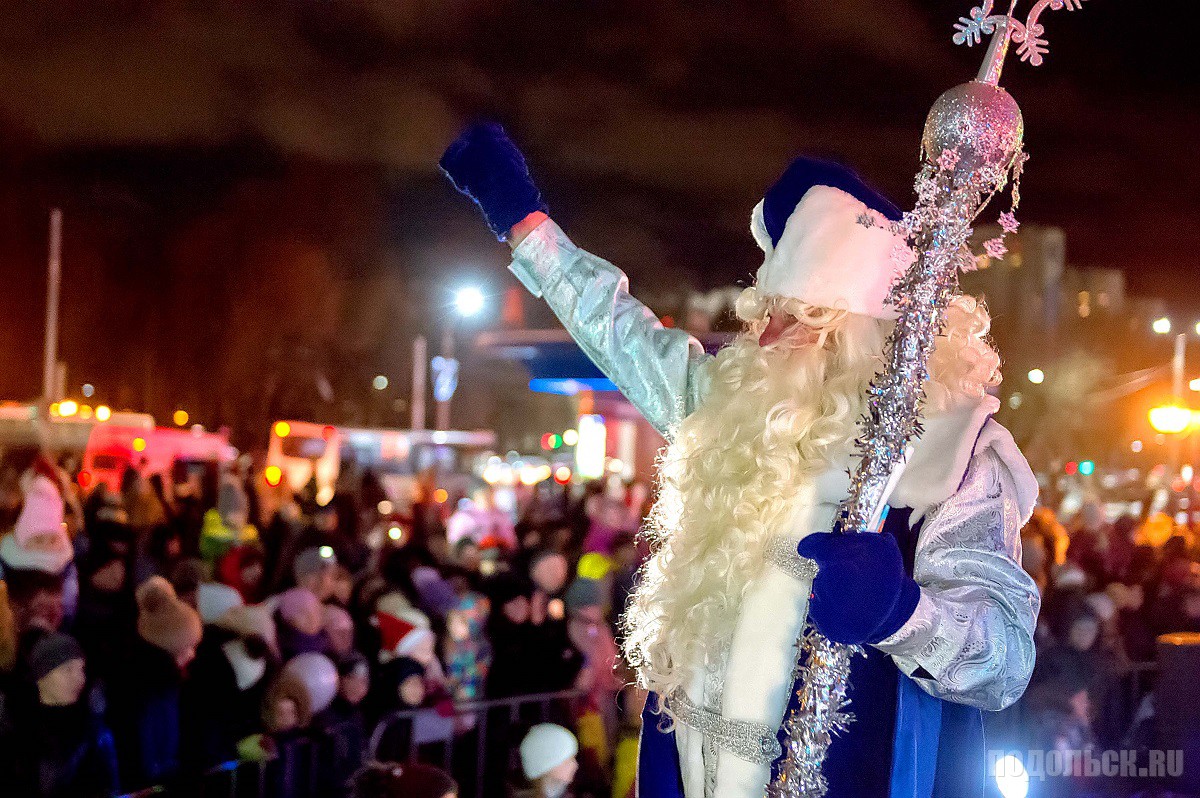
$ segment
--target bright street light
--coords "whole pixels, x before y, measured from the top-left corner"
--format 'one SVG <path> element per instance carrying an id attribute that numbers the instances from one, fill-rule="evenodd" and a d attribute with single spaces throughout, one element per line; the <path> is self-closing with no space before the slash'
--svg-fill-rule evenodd
<path id="1" fill-rule="evenodd" d="M 1034 368 L 1028 372 L 1027 377 L 1032 384 L 1039 385 L 1043 383 L 1045 379 L 1045 374 L 1040 368 Z"/>
<path id="2" fill-rule="evenodd" d="M 457 313 L 464 318 L 474 317 L 484 308 L 485 298 L 481 290 L 474 286 L 467 286 L 457 290 L 454 295 L 454 303 Z"/>
<path id="3" fill-rule="evenodd" d="M 1153 321 L 1152 326 L 1153 333 L 1164 335 L 1171 332 L 1172 327 L 1170 319 L 1166 317 L 1162 317 Z"/>
<path id="4" fill-rule="evenodd" d="M 1190 390 L 1196 392 L 1200 392 L 1200 378 L 1190 380 L 1189 385 Z"/>
<path id="5" fill-rule="evenodd" d="M 1150 424 L 1156 432 L 1167 434 L 1179 433 L 1188 428 L 1192 419 L 1192 412 L 1187 408 L 1176 405 L 1166 405 L 1153 408 L 1149 411 L 1148 418 Z"/>
<path id="6" fill-rule="evenodd" d="M 384 375 L 378 375 L 373 378 L 372 384 L 374 389 L 380 391 L 386 390 L 389 384 L 388 378 Z"/>

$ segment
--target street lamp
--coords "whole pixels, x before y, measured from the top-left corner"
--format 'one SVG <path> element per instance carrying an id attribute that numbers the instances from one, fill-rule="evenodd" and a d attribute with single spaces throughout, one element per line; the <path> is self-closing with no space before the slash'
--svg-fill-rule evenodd
<path id="1" fill-rule="evenodd" d="M 1149 411 L 1148 418 L 1151 427 L 1157 432 L 1165 434 L 1176 434 L 1184 431 L 1191 425 L 1192 413 L 1188 408 L 1177 405 L 1165 405 L 1153 408 Z"/>
<path id="2" fill-rule="evenodd" d="M 1154 333 L 1162 335 L 1170 334 L 1172 327 L 1170 319 L 1166 317 L 1161 317 L 1152 321 L 1152 329 Z"/>
<path id="3" fill-rule="evenodd" d="M 1045 373 L 1040 368 L 1034 368 L 1028 372 L 1027 377 L 1030 382 L 1035 385 L 1039 385 L 1043 383 L 1045 379 Z"/>
<path id="4" fill-rule="evenodd" d="M 380 391 L 386 390 L 389 384 L 388 378 L 384 375 L 376 375 L 372 381 L 372 385 L 375 390 Z"/>
<path id="5" fill-rule="evenodd" d="M 450 402 L 457 387 L 459 363 L 455 355 L 456 319 L 450 319 L 444 325 L 442 338 L 441 355 L 432 359 L 431 363 L 434 373 L 435 429 L 442 431 L 449 429 L 450 423 Z M 478 315 L 485 309 L 486 301 L 484 293 L 478 286 L 467 285 L 459 288 L 454 292 L 453 299 L 455 314 L 459 319 L 468 319 Z"/>
<path id="6" fill-rule="evenodd" d="M 465 286 L 457 290 L 454 295 L 454 308 L 460 317 L 467 318 L 473 317 L 483 310 L 486 301 L 482 291 L 477 286 Z"/>

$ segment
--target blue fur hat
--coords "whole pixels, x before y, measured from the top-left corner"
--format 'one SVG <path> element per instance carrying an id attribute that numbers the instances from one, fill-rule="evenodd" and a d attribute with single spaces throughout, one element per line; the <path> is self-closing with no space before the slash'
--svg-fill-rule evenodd
<path id="1" fill-rule="evenodd" d="M 839 164 L 802 156 L 794 160 L 771 188 L 767 192 L 763 200 L 763 219 L 766 231 L 770 237 L 773 245 L 777 246 L 788 220 L 806 193 L 814 186 L 827 186 L 839 189 L 854 197 L 890 221 L 899 221 L 902 215 L 899 209 L 889 200 L 866 184 L 855 172 Z"/>
<path id="2" fill-rule="evenodd" d="M 886 300 L 895 277 L 911 262 L 912 254 L 903 236 L 892 231 L 892 224 L 903 217 L 897 206 L 868 186 L 851 170 L 833 163 L 803 157 L 795 160 L 757 206 L 752 217 L 752 233 L 766 256 L 756 280 L 756 289 L 762 297 L 777 296 L 799 299 L 817 307 L 837 308 L 881 319 L 893 319 L 897 316 Z"/>

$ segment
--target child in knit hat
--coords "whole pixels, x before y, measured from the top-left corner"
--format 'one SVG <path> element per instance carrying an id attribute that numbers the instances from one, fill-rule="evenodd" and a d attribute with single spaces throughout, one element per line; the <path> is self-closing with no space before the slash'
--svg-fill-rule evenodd
<path id="1" fill-rule="evenodd" d="M 73 638 L 65 634 L 54 633 L 43 636 L 34 646 L 26 662 L 36 686 L 36 702 L 21 702 L 13 706 L 15 733 L 0 750 L 0 763 L 5 795 L 72 796 L 112 795 L 117 789 L 117 766 L 113 740 L 101 714 L 86 700 L 81 700 L 86 683 L 84 651 Z"/>
<path id="2" fill-rule="evenodd" d="M 78 701 L 86 683 L 84 652 L 75 639 L 66 634 L 52 633 L 41 638 L 33 647 L 28 658 L 30 673 L 38 688 L 39 700 L 47 706 L 68 706 Z"/>
<path id="3" fill-rule="evenodd" d="M 550 723 L 543 723 L 533 726 L 522 740 L 519 750 L 522 769 L 532 789 L 527 798 L 563 798 L 572 784 L 578 767 L 577 762 L 578 744 L 574 735 L 564 727 Z"/>
<path id="4" fill-rule="evenodd" d="M 0 558 L 5 568 L 40 571 L 48 574 L 61 575 L 74 558 L 74 551 L 64 525 L 64 504 L 56 478 L 52 479 L 44 469 L 52 469 L 53 465 L 40 468 L 36 462 L 35 467 L 20 479 L 25 500 L 12 532 L 0 541 Z"/>
<path id="5" fill-rule="evenodd" d="M 141 638 L 172 656 L 177 666 L 182 670 L 192 661 L 203 630 L 201 618 L 196 610 L 179 599 L 170 583 L 155 575 L 138 587 L 136 594 L 138 609 L 137 631 Z"/>
<path id="6" fill-rule="evenodd" d="M 135 596 L 138 610 L 136 639 L 125 651 L 119 666 L 109 676 L 111 717 L 117 743 L 124 789 L 134 790 L 161 783 L 176 777 L 182 765 L 181 691 L 204 629 L 198 612 L 178 597 L 169 582 L 155 575 L 138 587 Z"/>
<path id="7" fill-rule="evenodd" d="M 295 587 L 279 595 L 277 614 L 277 638 L 282 656 L 286 660 L 303 653 L 327 653 L 329 642 L 324 630 L 324 608 L 316 594 L 304 587 Z"/>

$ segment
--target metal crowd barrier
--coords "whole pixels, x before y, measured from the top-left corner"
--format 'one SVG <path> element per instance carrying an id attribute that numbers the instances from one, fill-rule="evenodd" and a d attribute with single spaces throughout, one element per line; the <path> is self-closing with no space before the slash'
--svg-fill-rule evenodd
<path id="1" fill-rule="evenodd" d="M 380 759 L 430 762 L 460 776 L 467 773 L 473 777 L 474 784 L 460 784 L 460 796 L 484 797 L 490 787 L 499 787 L 512 771 L 520 738 L 508 733 L 538 722 L 557 721 L 570 727 L 575 702 L 584 694 L 580 691 L 571 690 L 501 699 L 479 700 L 455 704 L 448 715 L 438 717 L 448 722 L 421 723 L 436 711 L 426 708 L 394 712 L 380 720 L 373 732 L 368 750 L 372 759 Z M 405 750 L 380 750 L 390 732 L 401 731 Z M 473 759 L 466 760 L 455 756 L 465 748 L 473 747 Z M 488 743 L 499 740 L 504 742 L 503 750 Z M 435 748 L 441 761 L 432 762 Z"/>
<path id="2" fill-rule="evenodd" d="M 570 726 L 575 703 L 583 694 L 579 691 L 556 692 L 458 703 L 444 716 L 429 708 L 394 712 L 382 718 L 368 737 L 354 723 L 337 726 L 283 743 L 275 757 L 265 761 L 232 761 L 166 786 L 157 786 L 125 794 L 120 798 L 343 798 L 346 779 L 366 760 L 382 757 L 399 761 L 422 761 L 442 767 L 459 778 L 461 797 L 500 795 L 515 765 L 521 730 L 535 722 L 557 721 Z"/>

